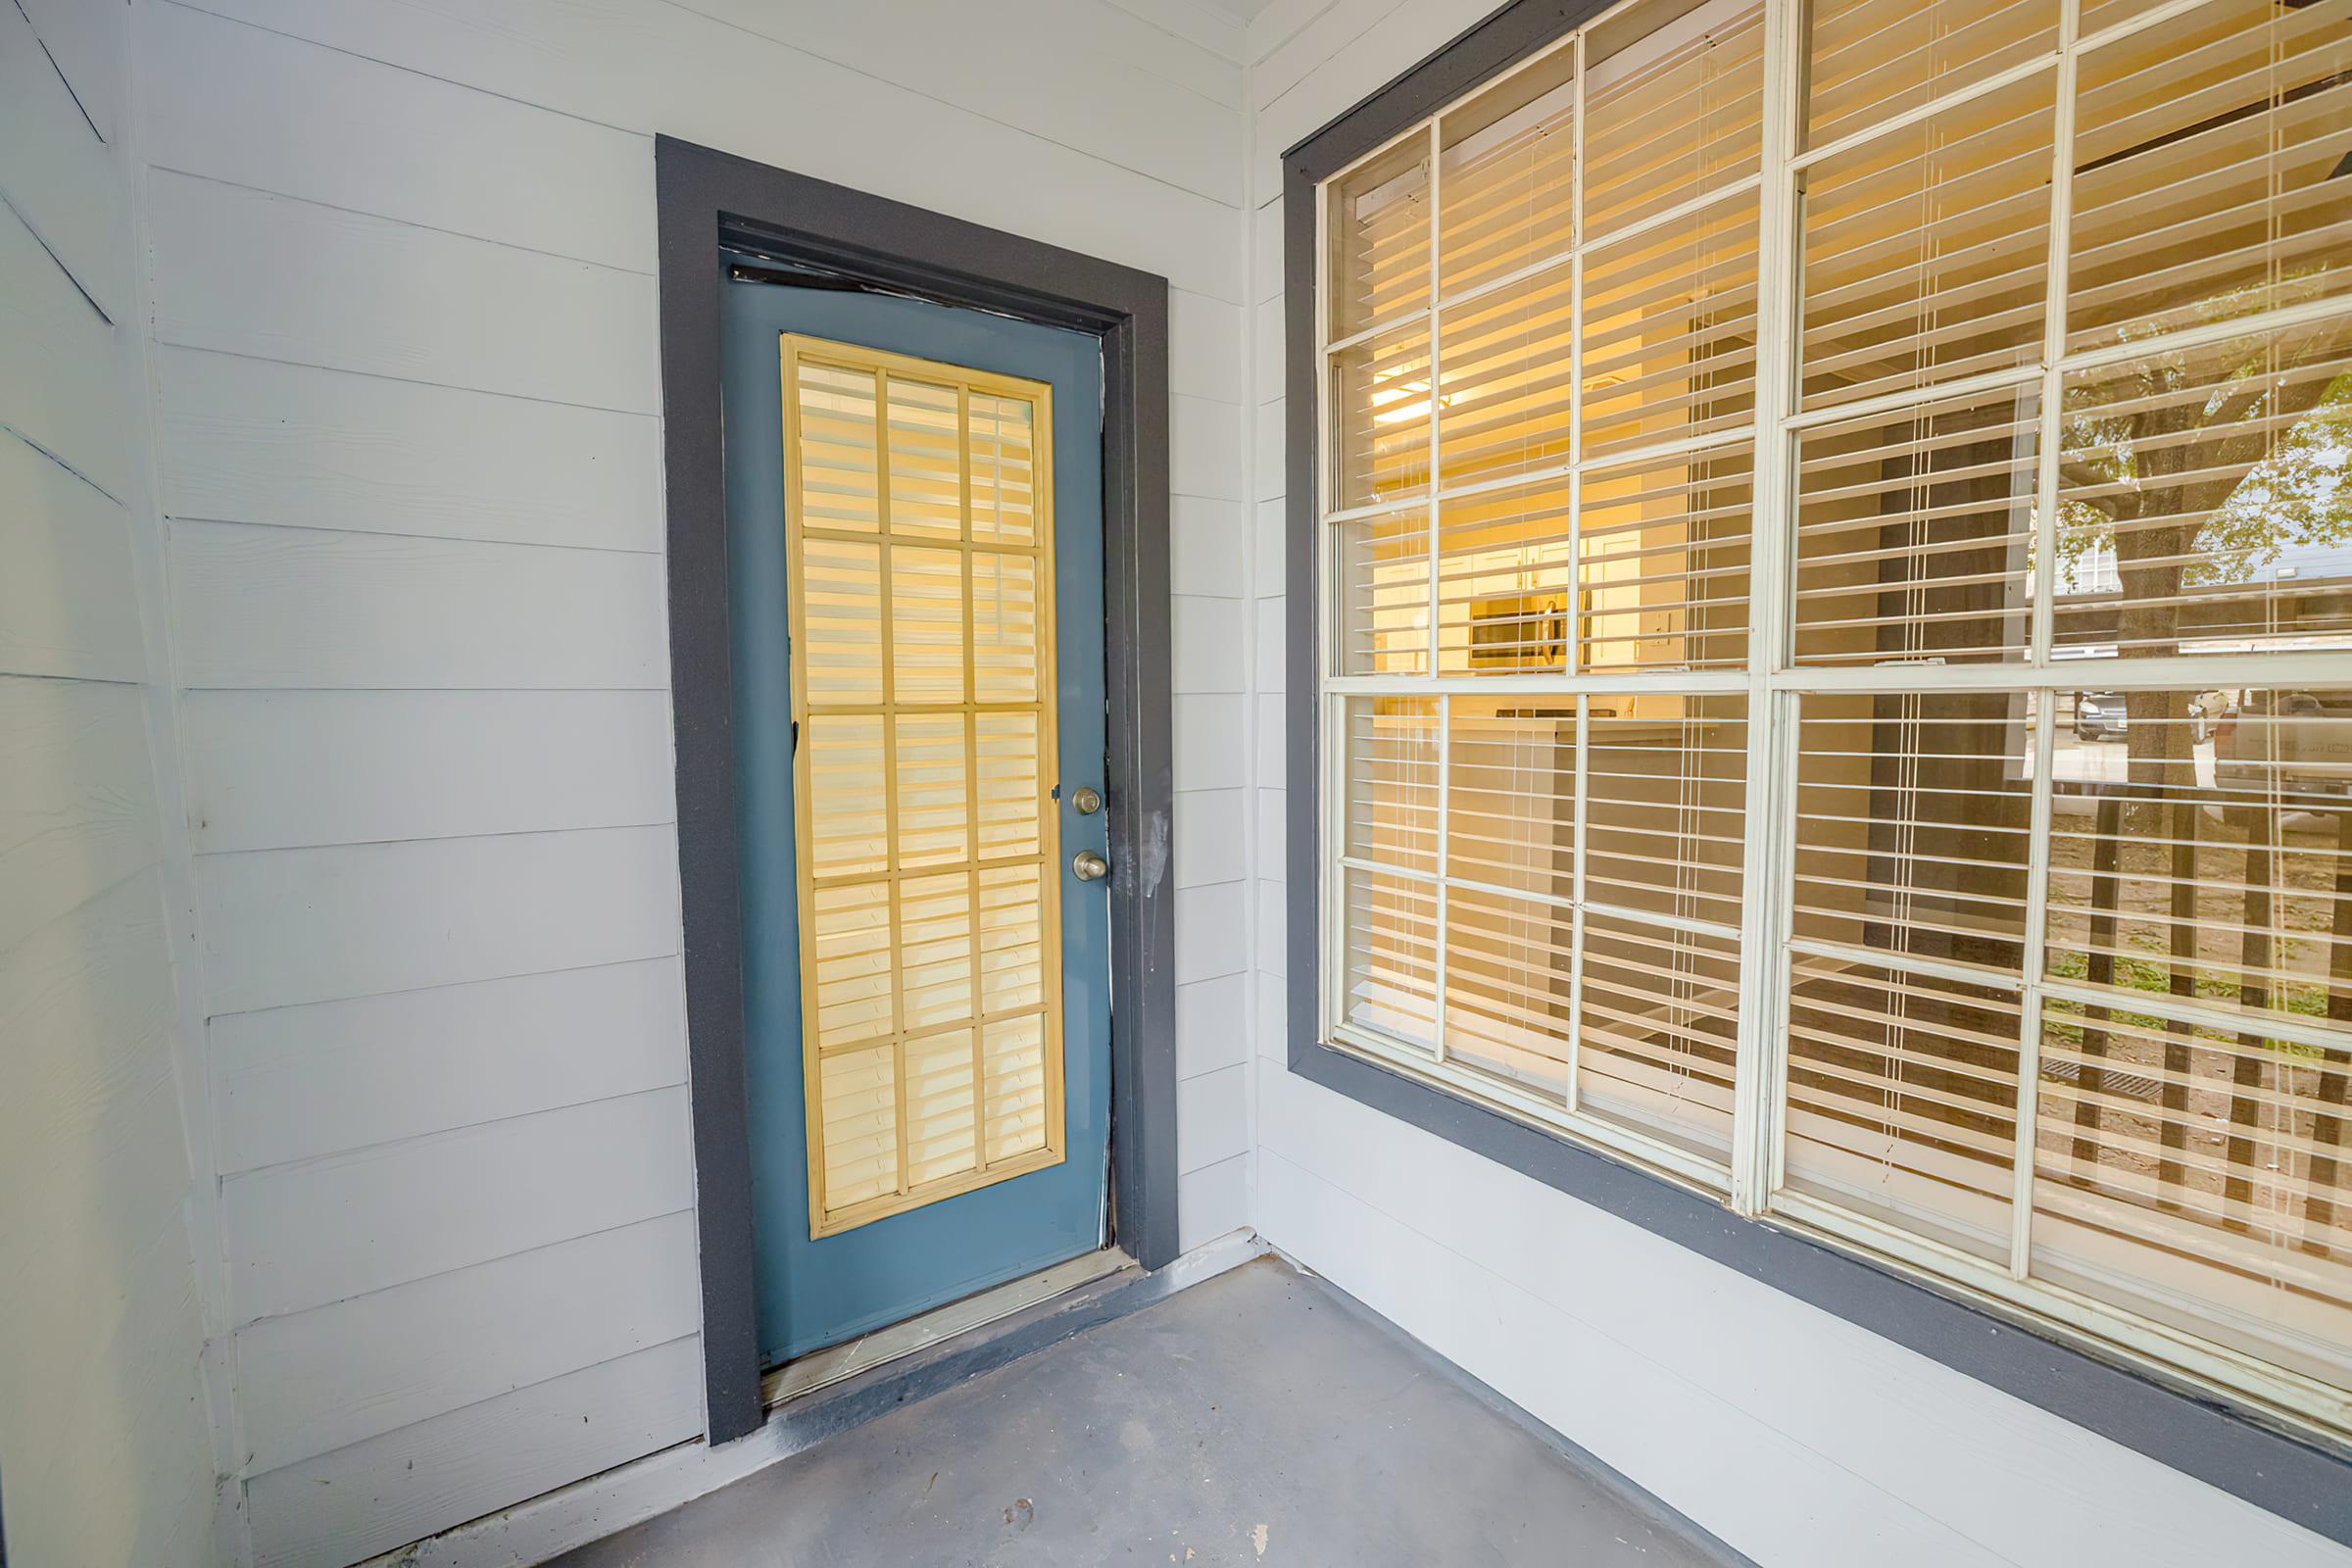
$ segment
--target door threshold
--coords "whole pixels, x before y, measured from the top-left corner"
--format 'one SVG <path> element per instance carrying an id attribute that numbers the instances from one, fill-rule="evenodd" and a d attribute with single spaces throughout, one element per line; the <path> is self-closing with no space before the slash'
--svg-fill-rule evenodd
<path id="1" fill-rule="evenodd" d="M 804 1355 L 762 1375 L 761 1403 L 768 1409 L 988 1325 L 1134 1265 L 1133 1257 L 1115 1246 L 1078 1256 L 946 1304 L 901 1322 Z"/>

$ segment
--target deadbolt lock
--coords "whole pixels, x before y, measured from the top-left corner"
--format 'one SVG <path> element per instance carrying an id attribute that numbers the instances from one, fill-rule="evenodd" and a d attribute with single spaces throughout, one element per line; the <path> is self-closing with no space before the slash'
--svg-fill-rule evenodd
<path id="1" fill-rule="evenodd" d="M 1072 873 L 1082 881 L 1100 880 L 1107 874 L 1108 864 L 1102 855 L 1090 850 L 1078 852 L 1071 861 Z"/>
<path id="2" fill-rule="evenodd" d="M 1100 792 L 1092 786 L 1081 785 L 1075 788 L 1071 796 L 1071 803 L 1078 815 L 1092 815 L 1101 809 L 1102 802 Z"/>

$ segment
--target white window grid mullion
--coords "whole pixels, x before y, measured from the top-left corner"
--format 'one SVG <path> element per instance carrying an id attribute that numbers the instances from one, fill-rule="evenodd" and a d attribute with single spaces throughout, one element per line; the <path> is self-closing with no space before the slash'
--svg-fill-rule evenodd
<path id="1" fill-rule="evenodd" d="M 1441 352 L 1443 318 L 1435 304 L 1441 285 L 1443 119 L 1433 115 L 1427 123 L 1427 189 L 1429 193 L 1427 278 L 1431 301 L 1427 354 L 1427 521 L 1428 617 L 1426 668 L 1433 677 L 1441 674 L 1443 635 L 1443 568 L 1440 505 L 1442 375 Z M 1447 886 L 1450 761 L 1450 697 L 1441 692 L 1434 708 L 1437 736 L 1436 866 L 1440 876 L 1436 886 L 1431 1046 L 1440 1064 L 1447 1060 L 1446 1014 L 1449 895 Z"/>
<path id="2" fill-rule="evenodd" d="M 1583 431 L 1582 407 L 1585 344 L 1584 306 L 1585 150 L 1587 139 L 1587 34 L 1581 27 L 1575 35 L 1572 74 L 1570 263 L 1569 487 L 1567 553 L 1569 582 L 1563 610 L 1563 668 L 1571 677 L 1581 669 L 1584 626 L 1583 569 L 1581 536 Z M 1582 899 L 1582 805 L 1585 747 L 1584 700 L 1578 699 L 1577 806 L 1579 829 L 1574 847 L 1579 904 Z M 1582 996 L 1582 916 L 1572 932 L 1572 998 Z M 1573 1065 L 1577 1053 L 1571 1044 L 1571 1106 L 1574 1102 Z"/>
<path id="3" fill-rule="evenodd" d="M 1756 434 L 1752 423 L 1598 454 L 1582 459 L 1525 468 L 1440 489 L 1435 499 L 1446 501 L 1465 499 L 1570 478 L 1581 472 L 1638 467 L 1698 453 L 1737 451 Z M 1336 524 L 1409 512 L 1427 498 L 1420 496 L 1383 499 L 1323 513 L 1325 523 Z M 2013 370 L 2002 372 L 2004 381 L 2030 380 L 2034 372 Z M 1897 407 L 1928 400 L 1908 392 L 1895 396 Z M 1576 270 L 1581 283 L 1581 262 Z"/>
<path id="4" fill-rule="evenodd" d="M 1589 769 L 1590 724 L 1590 698 L 1580 694 L 1576 700 L 1571 842 L 1571 892 L 1573 910 L 1571 921 L 1570 1023 L 1567 1049 L 1568 1064 L 1565 1098 L 1568 1108 L 1575 1112 L 1581 1104 L 1581 1028 L 1586 937 L 1587 788 Z"/>
<path id="5" fill-rule="evenodd" d="M 2016 1073 L 2010 1267 L 2011 1278 L 2025 1280 L 2030 1270 L 2034 1209 L 2043 970 L 2045 958 L 2052 818 L 2054 807 L 2055 705 L 2053 692 L 2036 693 L 2034 764 L 2030 809 L 2028 885 L 2021 972 L 2023 983 Z"/>
<path id="6" fill-rule="evenodd" d="M 1740 950 L 1739 1021 L 1735 1043 L 1731 1190 L 1734 1208 L 1748 1215 L 1763 1211 L 1774 1184 L 1782 1117 L 1775 1058 L 1785 1054 L 1785 1032 L 1774 1025 L 1788 961 L 1781 945 L 1787 903 L 1780 896 L 1786 820 L 1779 755 L 1784 746 L 1769 676 L 1782 662 L 1789 599 L 1788 563 L 1793 528 L 1788 436 L 1781 427 L 1792 399 L 1797 275 L 1794 180 L 1788 167 L 1794 147 L 1800 13 L 1796 0 L 1766 0 L 1758 212 L 1758 311 L 1750 489 L 1752 507 L 1746 679 L 1745 841 L 1741 865 L 1741 921 L 1748 937 Z"/>
<path id="7" fill-rule="evenodd" d="M 2045 326 L 2034 528 L 2034 597 L 2028 658 L 2035 671 L 2047 669 L 2053 655 L 2057 505 L 2062 434 L 2062 366 L 2068 319 L 2077 63 L 2075 44 L 2080 19 L 2080 0 L 2062 0 L 2048 230 L 2049 266 L 2045 283 Z M 2042 994 L 2038 984 L 2044 970 L 2054 786 L 2055 692 L 2034 693 L 2034 768 L 2031 784 L 2027 903 L 2020 969 L 2025 985 L 2020 1016 L 2013 1112 L 2010 1275 L 2021 1282 L 2030 1274 L 2033 1244 Z"/>
<path id="8" fill-rule="evenodd" d="M 1348 934 L 1347 874 L 1340 860 L 1346 850 L 1346 766 L 1345 699 L 1332 694 L 1329 675 L 1342 664 L 1335 652 L 1343 631 L 1336 612 L 1338 593 L 1335 530 L 1317 523 L 1312 538 L 1313 581 L 1309 588 L 1316 620 L 1310 632 L 1313 688 L 1317 694 L 1314 721 L 1319 742 L 1317 885 L 1320 891 L 1317 940 L 1322 961 L 1318 972 L 1316 1039 L 1330 1039 L 1345 1019 Z M 1314 216 L 1314 276 L 1315 462 L 1311 465 L 1309 508 L 1315 519 L 1328 517 L 1333 495 L 1337 410 L 1330 393 L 1329 328 L 1334 302 L 1330 286 L 1330 216 L 1337 180 L 1317 186 Z"/>
<path id="9" fill-rule="evenodd" d="M 1442 570 L 1440 510 L 1442 338 L 1443 318 L 1433 303 L 1440 280 L 1441 216 L 1441 122 L 1434 117 L 1429 121 L 1427 149 L 1429 205 L 1427 275 L 1433 305 L 1428 314 L 1426 423 L 1427 427 L 1427 484 L 1428 643 L 1425 667 L 1433 676 L 1441 672 Z M 1444 823 L 1441 809 L 1440 834 L 1441 866 L 1443 862 Z M 1443 743 L 1443 714 L 1441 710 L 1441 747 Z M 1440 781 L 1442 808 L 1444 781 Z"/>
<path id="10" fill-rule="evenodd" d="M 1950 110 L 1996 93 L 2052 69 L 2059 56 L 2054 49 L 1970 82 L 1941 95 L 1932 96 L 1897 114 L 1795 153 L 1790 167 L 1801 172 L 1882 138 L 1902 132 Z"/>

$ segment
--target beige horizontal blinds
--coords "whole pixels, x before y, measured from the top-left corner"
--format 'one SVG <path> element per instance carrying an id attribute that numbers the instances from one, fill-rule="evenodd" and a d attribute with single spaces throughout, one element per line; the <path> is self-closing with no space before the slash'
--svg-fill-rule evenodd
<path id="1" fill-rule="evenodd" d="M 1814 0 L 1810 8 L 1809 86 L 1802 124 L 1809 144 L 1818 146 L 1860 130 L 2050 52 L 2057 39 L 2061 0 Z"/>
<path id="2" fill-rule="evenodd" d="M 1595 911 L 1585 918 L 1579 1023 L 1579 1104 L 1587 1113 L 1718 1164 L 1727 1160 L 1731 1145 L 1733 1075 L 1739 1016 L 1740 961 L 1738 939 L 1728 934 L 1674 929 Z"/>
<path id="3" fill-rule="evenodd" d="M 2011 1247 L 2022 998 L 2014 989 L 1873 963 L 1865 957 L 1798 953 L 1789 959 L 1788 1011 L 1787 1180 L 1789 1187 L 2006 1266 Z"/>
<path id="4" fill-rule="evenodd" d="M 1628 10 L 1600 23 L 1588 36 L 1584 214 L 1589 236 L 1600 239 L 1750 176 L 1757 171 L 1762 128 L 1764 6 L 1718 2 L 1682 9 L 1684 15 L 1667 22 L 1658 8 Z"/>
<path id="5" fill-rule="evenodd" d="M 1404 326 L 1383 330 L 1335 354 L 1330 371 L 1334 406 L 1342 412 L 1333 434 L 1334 500 L 1339 508 L 1360 508 L 1426 495 L 1430 482 L 1431 343 L 1426 317 Z"/>
<path id="6" fill-rule="evenodd" d="M 1425 673 L 1429 667 L 1431 608 L 1428 514 L 1426 508 L 1380 514 L 1334 525 L 1340 599 L 1334 608 L 1337 668 L 1349 675 L 1403 675 Z"/>
<path id="7" fill-rule="evenodd" d="M 1439 759 L 1439 710 L 1435 701 L 1405 698 L 1361 698 L 1347 703 L 1348 773 L 1346 846 L 1348 855 L 1408 871 L 1434 875 L 1438 864 Z"/>
<path id="8" fill-rule="evenodd" d="M 1581 663 L 1593 670 L 1734 668 L 1745 665 L 1748 654 L 1750 535 L 1753 509 L 1751 449 L 1744 443 L 1587 472 L 1583 479 L 1578 579 Z"/>
<path id="9" fill-rule="evenodd" d="M 1585 260 L 1583 385 L 1585 450 L 1596 456 L 1733 429 L 1752 419 L 1756 369 L 1757 203 L 1752 192 L 1593 250 Z"/>
<path id="10" fill-rule="evenodd" d="M 1451 298 L 1567 251 L 1574 240 L 1575 50 L 1569 46 L 1557 49 L 1446 117 L 1440 130 L 1440 248 L 1441 293 Z"/>
<path id="11" fill-rule="evenodd" d="M 1436 1042 L 1436 1018 L 1439 890 L 1434 884 L 1371 868 L 1348 866 L 1344 877 L 1347 917 L 1341 1017 L 1346 1023 L 1414 1046 L 1428 1048 Z"/>
<path id="12" fill-rule="evenodd" d="M 1446 911 L 1446 1040 L 1448 1059 L 1555 1102 L 1565 1103 L 1573 996 L 1575 914 L 1566 906 L 1480 889 L 1449 890 Z"/>
<path id="13" fill-rule="evenodd" d="M 1329 339 L 1334 342 L 1357 335 L 1373 325 L 1427 307 L 1431 280 L 1429 167 L 1425 140 L 1408 139 L 1365 164 L 1332 188 L 1329 197 Z"/>
<path id="14" fill-rule="evenodd" d="M 1590 697 L 1589 753 L 1586 762 L 1586 899 L 1638 913 L 1738 926 L 1744 833 L 1746 740 L 1744 693 L 1686 694 L 1643 692 Z"/>
<path id="15" fill-rule="evenodd" d="M 2127 1306 L 2155 1321 L 2187 1330 L 2289 1371 L 2341 1387 L 2352 1369 L 2352 1189 L 2346 1184 L 2345 1085 L 2352 1080 L 2352 1033 L 2283 1034 L 2284 1026 L 2176 1016 L 2054 996 L 2044 1004 L 2034 1169 L 2034 1275 Z"/>
<path id="16" fill-rule="evenodd" d="M 1440 502 L 1439 532 L 1442 557 L 1438 593 L 1440 671 L 1446 675 L 1513 675 L 1562 672 L 1566 667 L 1572 597 L 1575 590 L 1574 489 L 1563 476 L 1530 485 L 1486 491 Z"/>
<path id="17" fill-rule="evenodd" d="M 2234 1011 L 2275 1010 L 2311 1019 L 2352 1017 L 2352 689 L 2233 689 L 2095 694 L 2097 740 L 2077 740 L 2057 761 L 2050 854 L 2047 974 L 2101 992 L 2149 993 Z"/>
<path id="18" fill-rule="evenodd" d="M 1955 662 L 2023 661 L 2030 649 L 2034 508 L 2039 469 L 2040 387 L 2036 381 L 1969 398 L 1948 398 L 1812 427 L 1797 437 L 1793 651 L 1799 662 L 1855 664 L 1928 659 Z"/>
<path id="19" fill-rule="evenodd" d="M 1468 92 L 1325 186 L 1319 516 L 1322 1020 L 1334 1045 L 2082 1333 L 2338 1441 L 2352 1434 L 2352 0 L 1634 0 Z M 838 679 L 870 680 L 871 640 L 845 653 Z"/>
<path id="20" fill-rule="evenodd" d="M 2066 373 L 2059 481 L 2055 641 L 2071 655 L 2127 658 L 2192 652 L 2222 654 L 2344 645 L 2352 635 L 2352 507 L 2341 486 L 2347 459 L 2352 459 L 2352 317 L 2334 317 L 2189 347 L 2167 349 Z"/>
<path id="21" fill-rule="evenodd" d="M 2029 363 L 2042 344 L 2048 270 L 2049 187 L 2054 132 L 2052 74 L 2044 72 L 1827 157 L 1803 173 L 1801 352 L 1804 406 L 1881 394 Z"/>
<path id="22" fill-rule="evenodd" d="M 1797 939 L 1897 958 L 1909 956 L 2015 975 L 2020 974 L 2032 858 L 2032 775 L 2035 750 L 2034 695 L 2020 692 L 1809 693 L 1802 699 L 1796 782 L 1792 933 Z"/>
<path id="23" fill-rule="evenodd" d="M 2352 278 L 2352 182 L 2342 178 L 2343 126 L 2352 116 L 2352 0 L 2282 6 L 2270 0 L 2217 0 L 2084 55 L 2077 99 L 2068 322 L 2071 345 L 2083 347 L 2341 293 Z"/>
<path id="24" fill-rule="evenodd" d="M 1502 286 L 1440 313 L 1440 361 L 1443 370 L 1437 417 L 1441 483 L 1446 489 L 1566 464 L 1571 457 L 1571 406 L 1574 400 L 1574 360 L 1570 351 L 1574 292 L 1572 270 L 1564 267 Z"/>
<path id="25" fill-rule="evenodd" d="M 1046 386 L 789 335 L 782 339 L 788 574 L 793 598 L 797 813 L 811 1235 L 824 1236 L 1060 1159 L 1059 922 L 1050 796 L 1054 748 L 1050 471 L 1040 434 L 1051 427 Z"/>

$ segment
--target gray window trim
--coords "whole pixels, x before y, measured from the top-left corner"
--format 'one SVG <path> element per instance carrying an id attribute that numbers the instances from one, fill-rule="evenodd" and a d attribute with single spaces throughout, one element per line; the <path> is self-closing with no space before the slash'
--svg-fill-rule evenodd
<path id="1" fill-rule="evenodd" d="M 1608 0 L 1520 0 L 1498 10 L 1285 152 L 1283 161 L 1286 406 L 1287 727 L 1288 1065 L 1294 1073 L 1521 1173 L 2337 1543 L 2352 1546 L 2352 1453 L 2321 1446 L 2273 1424 L 2265 1413 L 2111 1357 L 2095 1343 L 2059 1340 L 2049 1326 L 1945 1292 L 1837 1244 L 1768 1219 L 1744 1219 L 1715 1201 L 1632 1165 L 1341 1049 L 1320 1037 L 1321 735 L 1318 708 L 1314 489 L 1318 448 L 1315 216 L 1318 182 L 1508 66 L 1550 44 L 1604 8 Z"/>

